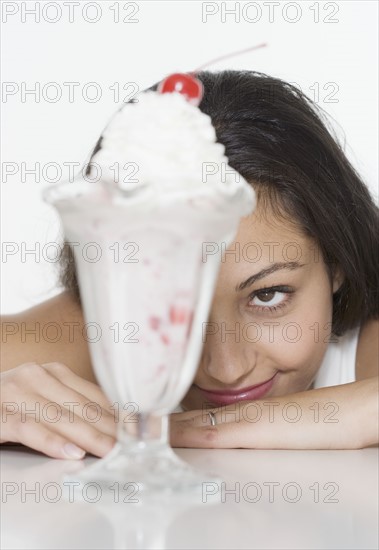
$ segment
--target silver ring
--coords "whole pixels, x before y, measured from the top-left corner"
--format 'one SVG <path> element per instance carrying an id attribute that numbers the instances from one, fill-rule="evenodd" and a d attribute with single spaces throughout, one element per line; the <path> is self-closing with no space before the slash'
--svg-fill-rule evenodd
<path id="1" fill-rule="evenodd" d="M 208 413 L 210 420 L 211 426 L 215 426 L 217 424 L 216 417 L 214 413 L 210 411 L 208 411 Z"/>

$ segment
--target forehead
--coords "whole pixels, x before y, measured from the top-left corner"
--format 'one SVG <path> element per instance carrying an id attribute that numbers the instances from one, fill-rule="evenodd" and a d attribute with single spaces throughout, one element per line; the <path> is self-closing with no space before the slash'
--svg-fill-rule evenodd
<path id="1" fill-rule="evenodd" d="M 305 234 L 295 221 L 287 220 L 274 215 L 271 211 L 258 206 L 256 210 L 249 216 L 242 219 L 239 225 L 238 231 L 233 244 L 237 244 L 241 247 L 253 249 L 254 245 L 261 250 L 262 260 L 277 261 L 284 261 L 283 253 L 288 252 L 285 256 L 294 256 L 296 250 L 301 251 L 302 259 L 309 261 L 309 256 L 313 254 L 316 246 L 316 242 Z M 292 254 L 289 254 L 291 248 L 293 249 Z"/>
<path id="2" fill-rule="evenodd" d="M 270 212 L 257 209 L 253 214 L 241 220 L 235 239 L 227 248 L 223 258 L 219 278 L 220 287 L 224 288 L 226 284 L 230 288 L 237 286 L 243 281 L 262 270 L 270 267 L 277 263 L 287 263 L 303 265 L 302 269 L 296 269 L 296 273 L 307 278 L 317 275 L 323 264 L 319 249 L 313 240 L 305 235 L 295 222 L 280 218 Z M 275 278 L 274 274 L 271 278 Z"/>
<path id="3" fill-rule="evenodd" d="M 261 271 L 274 266 L 273 264 L 290 264 L 291 269 L 282 269 L 260 280 L 279 284 L 284 274 L 287 281 L 289 274 L 298 281 L 307 281 L 308 285 L 315 281 L 326 280 L 327 273 L 322 255 L 319 247 L 315 240 L 307 236 L 295 221 L 285 219 L 266 210 L 262 210 L 258 203 L 257 209 L 249 216 L 242 219 L 234 240 L 226 249 L 221 265 L 215 299 L 223 299 L 226 289 L 236 289 L 240 284 Z M 292 269 L 296 264 L 302 267 Z"/>

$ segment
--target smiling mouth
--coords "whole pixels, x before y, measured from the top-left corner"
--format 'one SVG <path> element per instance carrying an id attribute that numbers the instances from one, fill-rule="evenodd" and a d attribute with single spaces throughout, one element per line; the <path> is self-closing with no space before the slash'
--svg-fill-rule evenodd
<path id="1" fill-rule="evenodd" d="M 210 390 L 202 388 L 196 385 L 194 387 L 212 403 L 224 405 L 244 400 L 251 400 L 258 399 L 267 393 L 271 388 L 274 382 L 274 380 L 278 372 L 276 372 L 274 376 L 268 380 L 257 385 L 250 386 L 245 388 L 230 390 Z"/>

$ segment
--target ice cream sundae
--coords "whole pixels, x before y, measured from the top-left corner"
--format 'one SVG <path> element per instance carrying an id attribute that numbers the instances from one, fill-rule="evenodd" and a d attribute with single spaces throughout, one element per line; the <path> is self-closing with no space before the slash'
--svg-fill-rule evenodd
<path id="1" fill-rule="evenodd" d="M 135 102 L 126 104 L 117 112 L 103 133 L 101 147 L 91 160 L 100 169 L 101 177 L 95 182 L 83 178 L 48 189 L 44 197 L 56 207 L 62 220 L 68 242 L 97 243 L 102 256 L 95 262 L 88 260 L 77 246 L 74 250 L 85 320 L 101 325 L 101 337 L 89 344 L 96 375 L 110 401 L 117 402 L 121 411 L 134 402 L 139 423 L 120 422 L 117 447 L 89 473 L 87 479 L 106 478 L 140 481 L 143 486 L 159 486 L 158 477 L 152 473 L 151 466 L 168 476 L 164 486 L 185 486 L 185 466 L 177 460 L 167 443 L 167 416 L 180 402 L 194 378 L 202 348 L 202 324 L 206 322 L 221 261 L 220 253 L 204 256 L 205 243 L 230 243 L 235 236 L 240 219 L 251 213 L 255 205 L 254 191 L 242 177 L 228 165 L 224 146 L 218 142 L 210 117 L 202 112 L 197 105 L 201 100 L 202 84 L 194 75 L 170 75 L 157 90 L 140 93 Z M 180 475 L 171 473 L 176 469 L 183 468 Z M 152 428 L 158 421 L 159 429 Z M 188 484 L 194 481 L 190 474 Z"/>

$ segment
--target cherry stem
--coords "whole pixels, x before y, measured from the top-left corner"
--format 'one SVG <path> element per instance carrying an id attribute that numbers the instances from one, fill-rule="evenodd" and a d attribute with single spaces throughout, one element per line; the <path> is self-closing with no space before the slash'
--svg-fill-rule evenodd
<path id="1" fill-rule="evenodd" d="M 200 66 L 192 72 L 192 74 L 196 74 L 197 73 L 205 67 L 211 64 L 216 63 L 222 60 L 239 55 L 267 46 L 267 43 L 263 43 L 256 46 L 251 47 L 228 54 L 221 56 L 210 61 Z"/>

